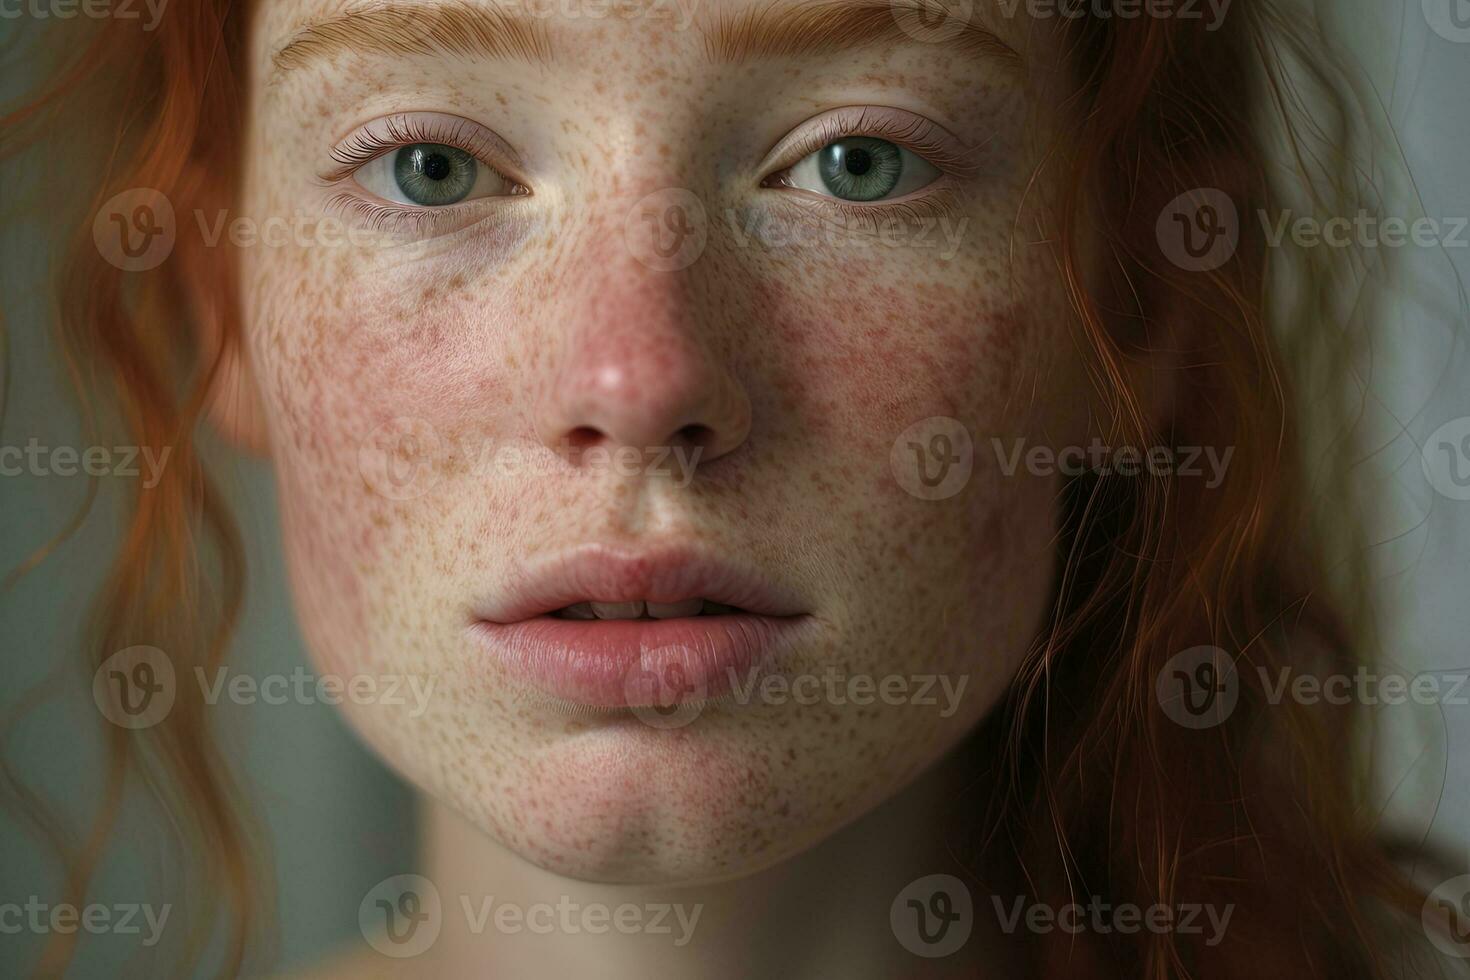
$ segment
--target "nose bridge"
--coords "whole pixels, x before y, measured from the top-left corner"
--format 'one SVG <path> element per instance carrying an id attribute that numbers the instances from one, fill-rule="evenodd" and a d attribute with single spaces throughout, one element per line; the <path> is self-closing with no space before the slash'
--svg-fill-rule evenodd
<path id="1" fill-rule="evenodd" d="M 704 339 L 696 335 L 695 313 L 687 295 L 688 285 L 681 276 L 637 267 L 625 261 L 610 260 L 603 263 L 589 285 L 584 308 L 572 320 L 564 368 L 572 381 L 605 380 L 608 374 L 621 375 L 649 395 L 656 394 L 654 382 L 661 377 L 674 382 L 673 372 L 694 367 L 689 362 L 708 358 Z"/>
<path id="2" fill-rule="evenodd" d="M 744 441 L 749 428 L 750 401 L 717 350 L 726 345 L 712 332 L 721 328 L 712 311 L 701 310 L 692 293 L 689 270 L 663 271 L 641 262 L 626 245 L 618 223 L 609 221 L 591 234 L 579 263 L 586 273 L 557 296 L 555 322 L 546 326 L 557 334 L 536 415 L 537 433 L 545 444 L 601 442 L 645 449 L 694 443 L 702 447 L 705 461 L 730 451 Z"/>

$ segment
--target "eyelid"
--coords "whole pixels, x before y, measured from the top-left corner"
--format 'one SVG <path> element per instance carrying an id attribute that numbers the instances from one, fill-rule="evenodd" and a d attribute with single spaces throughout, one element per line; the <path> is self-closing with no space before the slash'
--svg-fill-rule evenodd
<path id="1" fill-rule="evenodd" d="M 847 106 L 826 111 L 804 122 L 779 141 L 766 156 L 758 171 L 767 175 L 763 181 L 779 176 L 806 157 L 832 142 L 846 137 L 867 136 L 886 139 L 923 157 L 943 172 L 961 179 L 973 177 L 979 168 L 972 156 L 977 148 L 968 147 L 938 123 L 906 110 L 875 106 Z"/>
<path id="2" fill-rule="evenodd" d="M 414 143 L 438 143 L 455 147 L 468 153 L 512 183 L 525 187 L 524 166 L 511 146 L 493 132 L 470 120 L 445 113 L 409 112 L 381 117 L 360 126 L 330 149 L 329 153 L 335 165 L 318 176 L 325 183 L 335 183 L 350 176 L 363 165 L 401 146 Z"/>

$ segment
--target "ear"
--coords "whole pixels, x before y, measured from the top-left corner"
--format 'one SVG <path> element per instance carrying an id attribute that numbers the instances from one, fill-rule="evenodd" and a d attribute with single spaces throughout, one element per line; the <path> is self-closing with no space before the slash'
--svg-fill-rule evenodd
<path id="1" fill-rule="evenodd" d="M 181 231 L 176 249 L 188 319 L 193 326 L 201 370 L 212 371 L 205 397 L 204 414 L 214 429 L 238 449 L 256 456 L 269 456 L 269 443 L 264 411 L 241 322 L 238 282 L 239 253 L 224 235 L 210 247 L 201 236 L 187 235 Z M 196 201 L 206 200 L 207 194 L 196 197 Z"/>

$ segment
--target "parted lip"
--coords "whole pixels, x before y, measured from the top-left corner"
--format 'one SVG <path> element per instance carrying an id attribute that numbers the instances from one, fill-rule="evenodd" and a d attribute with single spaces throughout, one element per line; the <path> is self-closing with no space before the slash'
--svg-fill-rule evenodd
<path id="1" fill-rule="evenodd" d="M 775 617 L 799 616 L 809 611 L 789 589 L 737 561 L 716 555 L 703 547 L 686 543 L 630 548 L 600 543 L 590 543 L 515 564 L 501 593 L 476 607 L 478 620 L 496 624 L 510 624 L 534 619 L 579 602 L 615 603 L 644 600 L 661 604 L 700 598 L 735 607 L 746 613 Z"/>

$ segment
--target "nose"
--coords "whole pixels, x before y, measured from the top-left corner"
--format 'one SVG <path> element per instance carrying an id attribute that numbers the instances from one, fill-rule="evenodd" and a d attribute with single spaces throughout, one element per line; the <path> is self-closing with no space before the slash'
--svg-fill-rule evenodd
<path id="1" fill-rule="evenodd" d="M 697 328 L 699 320 L 712 329 L 714 321 L 699 316 L 684 296 L 680 276 L 646 269 L 629 273 L 624 265 L 616 282 L 603 280 L 575 303 L 577 307 L 563 333 L 535 418 L 538 439 L 552 448 L 632 447 L 643 453 L 665 447 L 699 448 L 701 464 L 726 455 L 745 442 L 751 427 L 750 397 L 729 369 L 711 350 L 712 337 Z"/>

